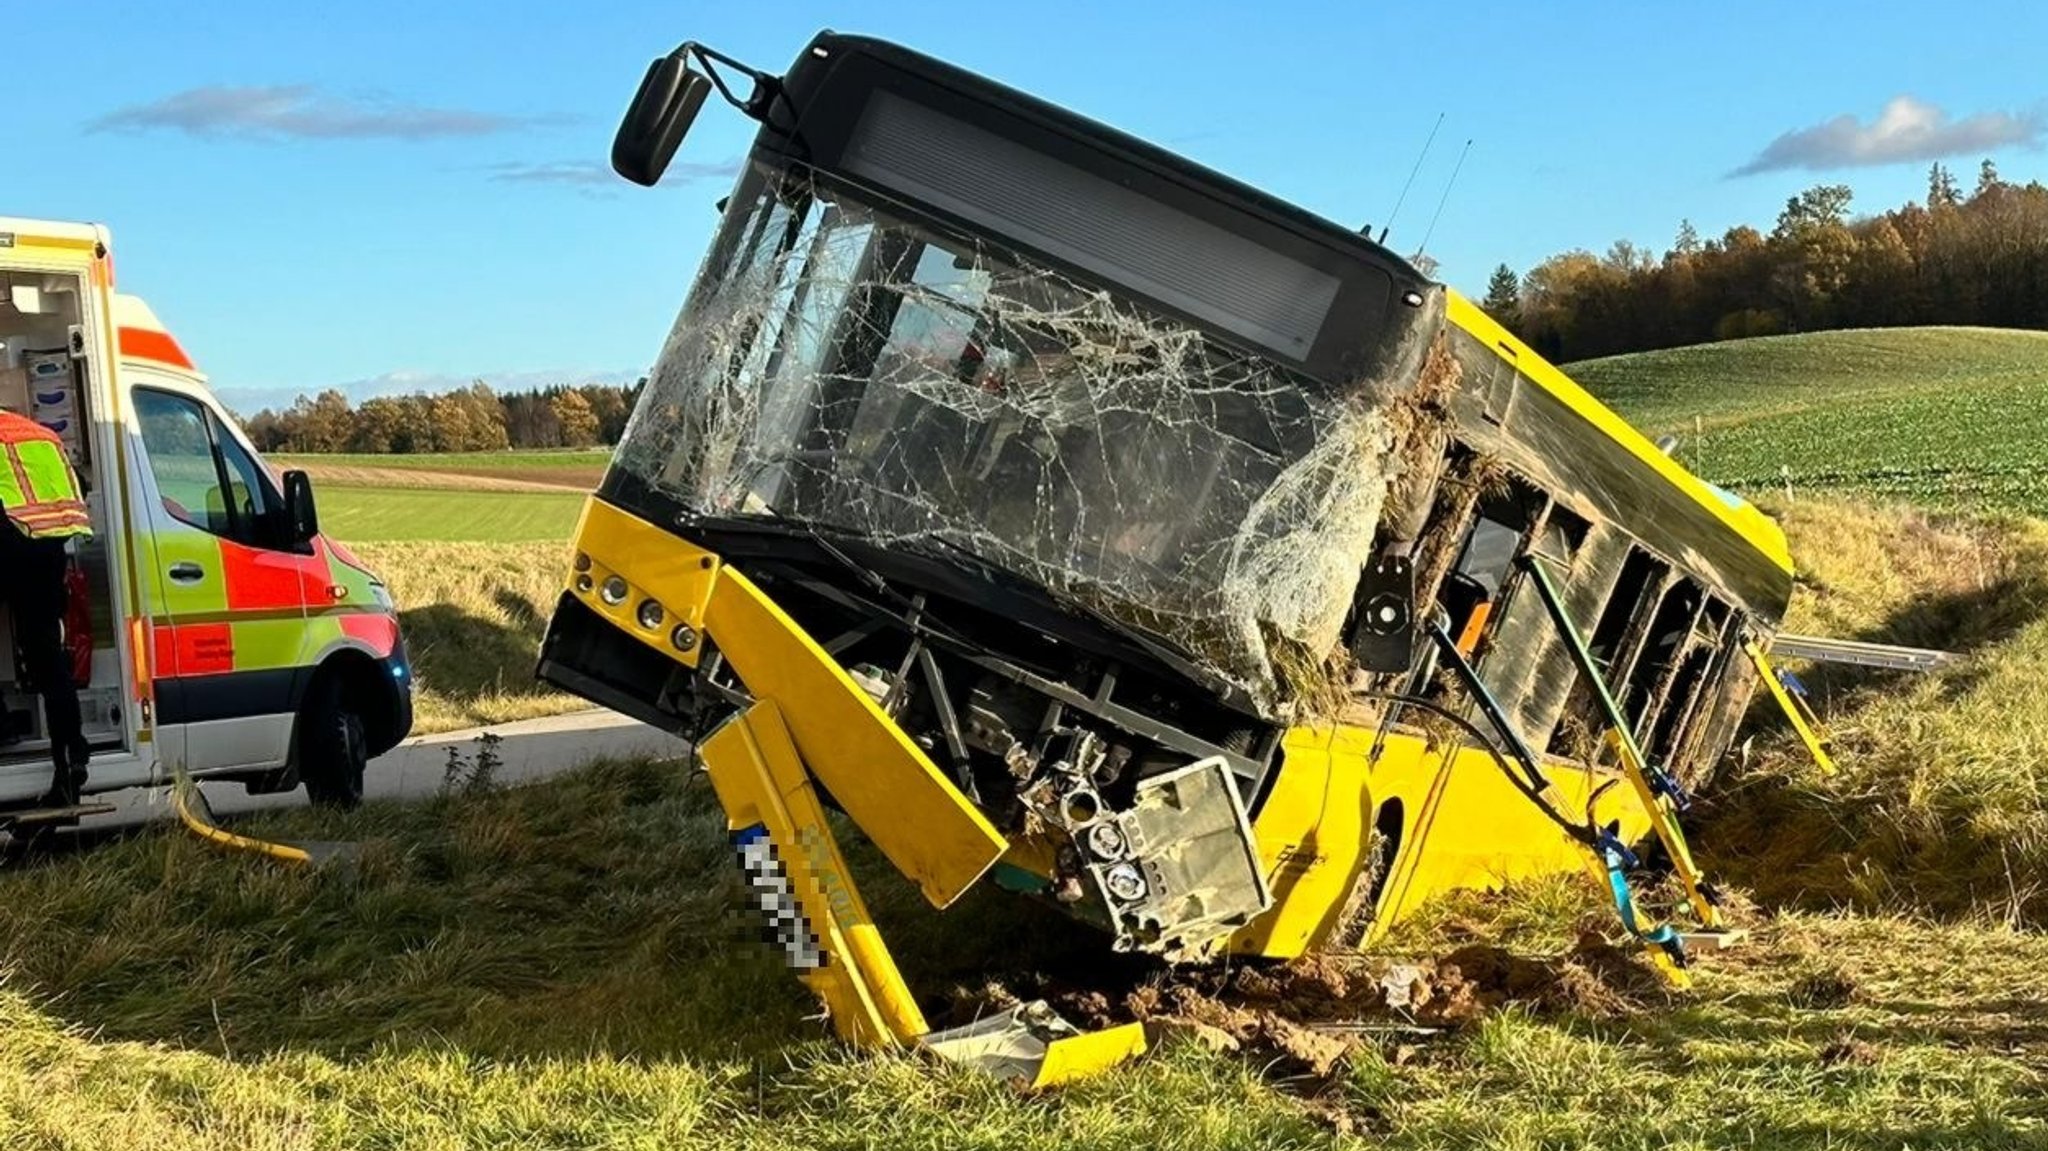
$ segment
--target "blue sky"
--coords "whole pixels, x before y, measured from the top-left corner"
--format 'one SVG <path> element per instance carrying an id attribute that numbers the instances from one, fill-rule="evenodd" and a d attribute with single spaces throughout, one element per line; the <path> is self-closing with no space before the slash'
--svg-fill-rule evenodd
<path id="1" fill-rule="evenodd" d="M 1475 141 L 1429 245 L 1449 283 L 1475 293 L 1498 261 L 1522 270 L 1550 253 L 1628 238 L 1661 252 L 1684 216 L 1709 236 L 1739 222 L 1767 226 L 1787 196 L 1821 180 L 1852 183 L 1860 210 L 1877 210 L 1922 193 L 1929 152 L 1950 151 L 1966 187 L 1985 153 L 2012 179 L 2048 178 L 2040 146 L 2048 113 L 2048 7 L 2037 4 L 1640 4 L 1116 3 L 948 4 L 404 3 L 179 5 L 74 1 L 23 6 L 9 15 L 17 51 L 6 84 L 8 163 L 0 214 L 98 220 L 112 226 L 121 285 L 148 297 L 233 404 L 246 409 L 333 384 L 356 394 L 446 386 L 478 376 L 500 384 L 636 376 L 659 348 L 710 233 L 728 178 L 709 175 L 644 192 L 603 176 L 612 130 L 647 61 L 690 37 L 775 72 L 822 26 L 894 38 L 1163 144 L 1347 224 L 1384 223 L 1439 112 L 1446 118 L 1389 239 L 1404 253 L 1419 242 L 1465 139 Z M 714 101 L 678 161 L 716 172 L 745 152 L 751 124 Z"/>

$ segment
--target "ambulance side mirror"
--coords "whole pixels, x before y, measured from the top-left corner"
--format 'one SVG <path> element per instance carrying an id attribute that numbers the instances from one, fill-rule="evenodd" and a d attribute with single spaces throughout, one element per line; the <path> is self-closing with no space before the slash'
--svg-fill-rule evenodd
<path id="1" fill-rule="evenodd" d="M 304 470 L 288 470 L 282 475 L 285 517 L 292 546 L 308 545 L 319 533 L 316 505 L 310 478 Z"/>

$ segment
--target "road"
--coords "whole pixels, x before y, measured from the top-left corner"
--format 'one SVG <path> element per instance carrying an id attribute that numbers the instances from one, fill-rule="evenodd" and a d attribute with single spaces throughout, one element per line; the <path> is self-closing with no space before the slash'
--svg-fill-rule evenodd
<path id="1" fill-rule="evenodd" d="M 452 750 L 473 765 L 487 732 L 497 736 L 495 780 L 505 784 L 536 781 L 605 758 L 675 758 L 688 754 L 686 741 L 610 711 L 594 710 L 482 728 L 412 737 L 367 765 L 364 796 L 369 800 L 422 798 L 442 787 Z M 116 805 L 116 811 L 80 820 L 79 831 L 104 830 L 172 817 L 167 787 L 133 789 L 92 798 Z M 305 804 L 304 789 L 276 795 L 249 795 L 240 784 L 215 782 L 200 785 L 214 814 L 221 816 Z"/>

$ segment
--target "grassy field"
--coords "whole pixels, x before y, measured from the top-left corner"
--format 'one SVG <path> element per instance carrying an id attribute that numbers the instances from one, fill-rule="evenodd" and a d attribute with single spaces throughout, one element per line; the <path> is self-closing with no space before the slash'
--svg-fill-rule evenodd
<path id="1" fill-rule="evenodd" d="M 1593 884 L 1565 881 L 1448 902 L 1402 930 L 1355 979 L 1404 956 L 1477 989 L 1416 1032 L 1385 1010 L 1331 1011 L 1329 976 L 1276 1000 L 1240 973 L 1210 1003 L 1256 1007 L 1334 1044 L 1342 1059 L 1320 1073 L 1247 1031 L 1237 1051 L 1176 1042 L 1111 1075 L 1038 1099 L 911 1055 L 855 1056 L 823 1036 L 808 998 L 734 911 L 741 893 L 715 800 L 680 764 L 608 764 L 529 789 L 458 789 L 422 806 L 270 814 L 245 826 L 262 834 L 363 843 L 353 865 L 312 873 L 217 854 L 167 828 L 0 874 L 0 1140 L 33 1147 L 1033 1147 L 2034 1148 L 2048 1144 L 2048 954 L 2043 763 L 2048 731 L 2033 686 L 2048 680 L 2048 527 L 1805 499 L 1780 511 L 1809 567 L 1798 627 L 1912 642 L 1947 634 L 1970 663 L 1914 680 L 1815 676 L 1843 770 L 1822 779 L 1771 724 L 1724 782 L 1698 838 L 1709 866 L 1733 887 L 1744 948 L 1700 957 L 1695 992 L 1672 997 L 1631 956 L 1585 945 L 1583 933 L 1614 934 Z M 933 1019 L 995 985 L 1024 993 L 1094 988 L 1108 1017 L 1157 1015 L 1159 972 L 1102 962 L 1101 940 L 1062 919 L 987 889 L 936 915 L 856 844 L 853 864 Z M 454 620 L 491 615 L 508 646 L 552 588 L 543 544 L 494 568 L 500 547 L 407 569 L 403 544 L 370 558 L 410 572 L 415 593 L 461 599 Z M 455 649 L 478 643 L 465 622 L 444 632 Z"/>
<path id="2" fill-rule="evenodd" d="M 1681 459 L 1710 479 L 1739 490 L 1855 491 L 1954 508 L 2007 509 L 2048 516 L 2048 333 L 1962 327 L 1829 332 L 1734 341 L 1576 363 L 1566 371 L 1648 433 L 1679 435 Z"/>
<path id="3" fill-rule="evenodd" d="M 1124 1069 L 1044 1098 L 1023 1097 L 977 1074 L 904 1056 L 855 1056 L 822 1037 L 804 993 L 734 915 L 738 877 L 709 790 L 674 765 L 610 764 L 540 786 L 327 817 L 292 811 L 249 825 L 261 834 L 355 840 L 365 847 L 353 866 L 309 873 L 222 855 L 167 829 L 1 875 L 0 1134 L 12 1146 L 97 1148 L 340 1147 L 1181 1147 L 2037 1147 L 2048 1128 L 2048 939 L 1994 925 L 1792 912 L 1751 914 L 1751 945 L 1704 961 L 1699 991 L 1674 1002 L 1629 969 L 1593 978 L 1563 956 L 1578 928 L 1603 920 L 1588 885 L 1542 885 L 1511 899 L 1462 899 L 1405 932 L 1396 946 L 1441 955 L 1449 940 L 1466 941 L 1466 969 L 1528 956 L 1522 992 L 1491 999 L 1441 1032 L 1411 1033 L 1380 1012 L 1331 1073 L 1315 1074 L 1262 1054 L 1173 1044 Z M 923 911 L 905 886 L 875 879 L 869 894 L 933 1008 L 991 982 L 1025 985 L 1037 971 L 1099 955 L 1100 941 L 1006 896 L 983 893 L 942 916 Z M 1158 977 L 1140 970 L 1107 981 L 1140 992 Z"/>
<path id="4" fill-rule="evenodd" d="M 1654 430 L 1706 431 L 1698 460 L 1710 476 L 1759 489 L 1802 559 L 1793 630 L 1955 649 L 1963 662 L 1922 677 L 1817 669 L 1809 673 L 1841 770 L 1823 778 L 1763 709 L 1699 815 L 1696 846 L 1752 937 L 1741 949 L 1700 955 L 1694 992 L 1674 996 L 1623 951 L 1594 884 L 1562 881 L 1438 904 L 1370 958 L 1182 977 L 1104 959 L 1099 936 L 986 888 L 939 916 L 856 842 L 853 865 L 927 1011 L 941 1026 L 998 992 L 1052 995 L 1071 1016 L 1120 1019 L 1192 1014 L 1220 1028 L 1078 1086 L 1039 1098 L 910 1054 L 855 1055 L 825 1036 L 810 1000 L 736 911 L 742 891 L 715 800 L 683 764 L 607 763 L 531 788 L 458 787 L 424 805 L 270 814 L 243 825 L 260 834 L 362 843 L 353 863 L 312 873 L 220 854 L 168 829 L 0 870 L 0 1141 L 31 1148 L 890 1147 L 1463 1148 L 2037 1148 L 2048 1146 L 2048 779 L 2048 525 L 2015 513 L 2037 506 L 2022 483 L 1965 488 L 1990 476 L 2037 477 L 2043 337 L 1933 330 L 1803 337 L 1580 365 L 1572 370 Z M 420 668 L 422 727 L 498 721 L 574 705 L 530 682 L 533 649 L 559 581 L 567 532 L 454 542 L 350 534 L 329 509 L 355 495 L 423 497 L 417 513 L 461 531 L 463 500 L 554 495 L 477 486 L 537 480 L 420 459 L 421 486 L 322 483 L 322 512 L 393 585 Z M 1417 963 L 1434 998 L 1403 1016 L 1363 995 L 1396 958 Z M 1906 492 L 1934 509 L 1828 495 L 1834 489 Z M 1895 457 L 1925 460 L 1926 475 L 1893 485 L 1878 466 Z M 2012 511 L 1973 518 L 1937 505 L 1980 500 Z M 1779 466 L 1795 469 L 1794 500 L 1775 493 Z M 1944 399 L 1975 413 L 1957 434 Z M 1816 465 L 1840 444 L 1838 477 Z M 382 456 L 328 468 L 389 468 Z"/>
<path id="5" fill-rule="evenodd" d="M 321 484 L 316 493 L 322 529 L 345 541 L 529 542 L 547 540 L 565 542 L 570 538 L 584 495 L 571 491 L 553 492 L 367 487 Z"/>
<path id="6" fill-rule="evenodd" d="M 579 698 L 548 689 L 532 677 L 540 640 L 566 574 L 567 530 L 554 540 L 527 543 L 385 542 L 354 544 L 352 550 L 387 582 L 399 607 L 402 626 L 416 671 L 415 732 L 436 732 L 555 714 L 590 706 Z"/>
<path id="7" fill-rule="evenodd" d="M 276 455 L 270 458 L 281 468 L 305 468 L 318 482 L 324 469 L 355 467 L 404 470 L 462 476 L 519 480 L 587 490 L 597 485 L 610 458 L 610 448 L 579 450 L 542 450 L 425 454 L 349 454 Z"/>

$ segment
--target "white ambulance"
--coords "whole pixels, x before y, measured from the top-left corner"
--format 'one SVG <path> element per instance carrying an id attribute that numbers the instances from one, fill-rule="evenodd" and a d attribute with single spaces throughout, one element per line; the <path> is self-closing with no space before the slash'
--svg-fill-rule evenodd
<path id="1" fill-rule="evenodd" d="M 102 226 L 0 217 L 0 405 L 48 426 L 62 437 L 85 490 L 95 535 L 72 545 L 76 591 L 68 621 L 91 758 L 86 794 L 165 782 L 176 772 L 243 781 L 252 791 L 282 791 L 304 784 L 314 802 L 347 806 L 360 799 L 365 760 L 397 744 L 412 726 L 411 672 L 386 587 L 343 547 L 319 533 L 311 487 L 302 471 L 278 473 L 260 459 L 179 344 L 140 299 L 115 293 L 109 232 Z M 35 684 L 24 683 L 8 612 L 0 610 L 0 828 L 24 828 L 55 814 L 35 812 L 52 779 L 49 746 Z"/>

